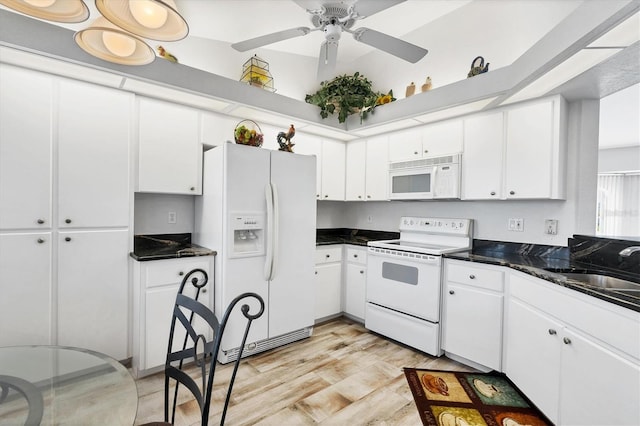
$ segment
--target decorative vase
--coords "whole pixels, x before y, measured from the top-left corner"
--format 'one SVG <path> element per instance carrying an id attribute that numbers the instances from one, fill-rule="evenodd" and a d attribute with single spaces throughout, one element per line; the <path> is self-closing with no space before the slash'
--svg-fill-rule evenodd
<path id="1" fill-rule="evenodd" d="M 407 86 L 405 96 L 408 97 L 412 96 L 415 92 L 416 87 L 413 81 L 411 84 Z"/>

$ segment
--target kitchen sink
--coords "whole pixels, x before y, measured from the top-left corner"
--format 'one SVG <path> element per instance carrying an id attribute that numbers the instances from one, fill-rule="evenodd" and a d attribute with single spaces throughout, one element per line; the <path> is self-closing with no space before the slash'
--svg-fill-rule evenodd
<path id="1" fill-rule="evenodd" d="M 633 294 L 640 296 L 640 284 L 622 279 L 595 273 L 569 272 L 571 273 L 559 273 L 562 275 L 570 279 L 577 281 L 582 285 L 596 288 L 604 290 L 610 290 Z"/>

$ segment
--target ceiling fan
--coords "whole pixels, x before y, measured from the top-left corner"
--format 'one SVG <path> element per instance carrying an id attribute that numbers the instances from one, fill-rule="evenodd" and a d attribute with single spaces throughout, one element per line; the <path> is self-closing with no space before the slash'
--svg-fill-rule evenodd
<path id="1" fill-rule="evenodd" d="M 366 27 L 352 28 L 356 21 L 360 20 L 398 4 L 406 0 L 358 0 L 344 1 L 292 0 L 308 12 L 314 28 L 302 27 L 293 28 L 269 34 L 232 44 L 231 47 L 238 51 L 242 52 L 292 38 L 306 35 L 313 31 L 323 31 L 325 39 L 321 46 L 318 67 L 318 80 L 322 81 L 331 78 L 336 64 L 338 43 L 343 32 L 351 33 L 355 40 L 391 54 L 412 63 L 416 63 L 427 54 L 428 50 L 391 36 Z"/>

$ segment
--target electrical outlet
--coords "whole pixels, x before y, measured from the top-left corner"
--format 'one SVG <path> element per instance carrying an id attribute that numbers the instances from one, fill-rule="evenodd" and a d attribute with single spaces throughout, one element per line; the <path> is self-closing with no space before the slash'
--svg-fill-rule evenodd
<path id="1" fill-rule="evenodd" d="M 508 221 L 508 228 L 506 228 L 510 231 L 523 232 L 524 230 L 524 219 L 522 218 L 509 218 Z"/>
<path id="2" fill-rule="evenodd" d="M 171 224 L 176 224 L 177 222 L 177 213 L 175 212 L 170 212 L 172 211 L 168 212 L 168 223 Z"/>
<path id="3" fill-rule="evenodd" d="M 549 235 L 557 235 L 557 232 L 558 220 L 548 219 L 549 220 L 545 220 L 545 233 Z"/>

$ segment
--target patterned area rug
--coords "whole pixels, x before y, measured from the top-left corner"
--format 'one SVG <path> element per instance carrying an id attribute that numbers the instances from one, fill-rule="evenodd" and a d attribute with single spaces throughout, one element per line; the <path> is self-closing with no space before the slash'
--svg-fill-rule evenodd
<path id="1" fill-rule="evenodd" d="M 424 425 L 433 426 L 513 426 L 523 425 L 539 426 L 552 424 L 517 388 L 507 377 L 499 373 L 469 373 L 405 368 L 404 372 Z"/>

